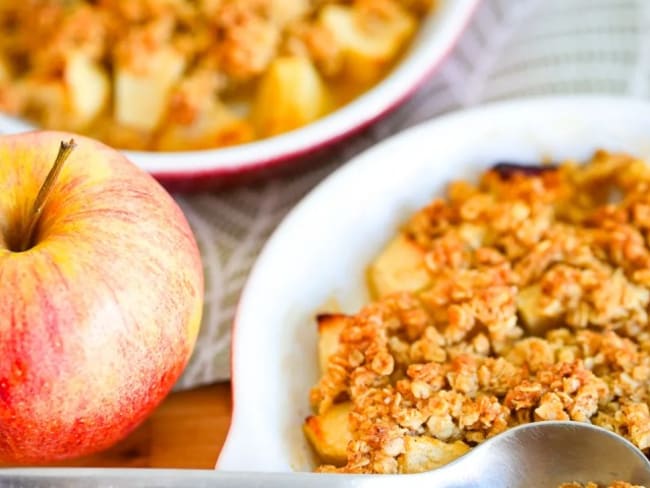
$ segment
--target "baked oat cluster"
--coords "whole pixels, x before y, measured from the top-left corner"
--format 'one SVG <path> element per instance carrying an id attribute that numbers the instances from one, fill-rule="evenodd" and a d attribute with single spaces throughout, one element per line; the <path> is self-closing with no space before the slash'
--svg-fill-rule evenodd
<path id="1" fill-rule="evenodd" d="M 483 174 L 477 185 L 462 181 L 450 184 L 446 198 L 437 199 L 415 214 L 369 269 L 369 283 L 376 300 L 354 315 L 329 315 L 319 317 L 322 376 L 309 395 L 315 414 L 306 420 L 305 431 L 324 464 L 318 470 L 358 473 L 403 473 L 429 470 L 451 461 L 472 447 L 513 426 L 534 421 L 569 420 L 593 423 L 618 433 L 650 453 L 650 331 L 647 324 L 650 299 L 650 168 L 642 161 L 623 154 L 600 152 L 584 165 L 568 162 L 557 167 L 526 168 L 502 164 Z"/>
<path id="2" fill-rule="evenodd" d="M 346 103 L 379 81 L 392 66 L 414 35 L 422 18 L 434 8 L 434 0 L 15 0 L 0 0 L 0 111 L 25 117 L 47 128 L 71 130 L 88 134 L 123 149 L 187 150 L 232 145 L 289 131 L 312 121 Z"/>

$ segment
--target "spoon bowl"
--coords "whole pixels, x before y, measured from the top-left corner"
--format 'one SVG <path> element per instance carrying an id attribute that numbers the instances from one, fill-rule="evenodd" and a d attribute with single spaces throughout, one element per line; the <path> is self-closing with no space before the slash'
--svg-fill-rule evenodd
<path id="1" fill-rule="evenodd" d="M 619 480 L 650 487 L 650 463 L 643 453 L 631 443 L 617 434 L 587 423 L 547 421 L 522 425 L 495 436 L 448 465 L 425 473 L 402 475 L 351 475 L 304 473 L 249 473 L 200 470 L 160 470 L 31 468 L 0 470 L 0 486 L 8 488 L 105 488 L 117 486 L 124 488 L 215 488 L 223 487 L 244 488 L 297 488 L 307 486 L 315 488 L 390 488 L 397 486 L 412 488 L 556 488 L 562 483 L 576 481 L 582 483 L 592 481 L 604 486 Z"/>
<path id="2" fill-rule="evenodd" d="M 620 480 L 650 487 L 650 462 L 638 448 L 622 437 L 605 429 L 590 424 L 566 421 L 549 421 L 526 424 L 509 430 L 487 441 L 457 460 L 427 475 L 438 475 L 442 481 L 448 483 L 442 486 L 537 488 L 556 488 L 562 483 L 576 481 L 582 483 L 591 481 L 604 485 Z"/>

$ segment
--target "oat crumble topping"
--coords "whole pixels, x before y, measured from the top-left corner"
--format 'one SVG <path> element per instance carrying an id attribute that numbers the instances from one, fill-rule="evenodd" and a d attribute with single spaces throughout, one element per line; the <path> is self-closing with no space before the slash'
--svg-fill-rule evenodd
<path id="1" fill-rule="evenodd" d="M 409 472 L 409 443 L 416 439 L 436 439 L 448 444 L 460 442 L 471 447 L 517 424 L 548 420 L 571 420 L 596 424 L 624 436 L 650 454 L 650 334 L 647 326 L 650 291 L 650 167 L 631 156 L 600 151 L 584 166 L 569 162 L 560 166 L 526 171 L 506 166 L 485 172 L 477 186 L 461 180 L 450 184 L 446 199 L 436 199 L 412 217 L 401 233 L 423 256 L 418 271 L 427 270 L 417 289 L 391 290 L 366 306 L 357 314 L 345 317 L 337 348 L 329 358 L 325 372 L 309 394 L 316 415 L 324 415 L 334 406 L 350 401 L 349 434 L 343 465 L 322 464 L 318 470 L 357 473 L 386 473 Z M 624 483 L 613 483 L 611 487 L 630 487 Z"/>

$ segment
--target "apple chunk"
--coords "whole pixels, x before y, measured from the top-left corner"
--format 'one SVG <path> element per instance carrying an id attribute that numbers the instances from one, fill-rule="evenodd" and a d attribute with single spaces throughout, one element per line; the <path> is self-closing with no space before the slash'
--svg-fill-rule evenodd
<path id="1" fill-rule="evenodd" d="M 289 1 L 285 0 L 269 0 L 268 2 L 269 18 L 281 29 L 285 27 L 289 24 L 298 20 L 309 13 L 310 7 L 310 0 L 293 0 Z"/>
<path id="2" fill-rule="evenodd" d="M 438 468 L 452 461 L 466 453 L 471 448 L 462 441 L 457 441 L 450 443 L 442 441 L 432 437 L 423 436 L 419 437 L 406 436 L 405 441 L 405 451 L 398 460 L 401 472 L 406 473 L 415 473 L 427 471 Z"/>
<path id="3" fill-rule="evenodd" d="M 28 78 L 19 82 L 22 86 L 26 104 L 31 110 L 39 114 L 40 122 L 47 127 L 53 127 L 64 128 L 68 130 L 81 130 L 89 125 L 107 107 L 110 96 L 110 83 L 106 71 L 95 61 L 80 52 L 71 52 L 65 57 L 62 76 L 60 79 L 38 78 Z"/>
<path id="4" fill-rule="evenodd" d="M 117 121 L 125 126 L 146 131 L 152 131 L 158 126 L 167 109 L 169 97 L 173 87 L 184 70 L 185 60 L 183 56 L 171 48 L 162 48 L 150 55 L 147 61 L 146 70 L 133 66 L 116 65 L 114 81 L 114 114 Z"/>
<path id="5" fill-rule="evenodd" d="M 349 317 L 342 314 L 322 314 L 317 317 L 319 335 L 318 344 L 319 363 L 321 372 L 327 371 L 327 366 L 329 359 L 338 350 L 340 333 L 349 321 Z"/>
<path id="6" fill-rule="evenodd" d="M 4 83 L 9 82 L 12 78 L 12 71 L 10 67 L 10 63 L 9 62 L 4 55 L 0 53 L 0 83 Z"/>
<path id="7" fill-rule="evenodd" d="M 180 123 L 173 121 L 166 122 L 158 138 L 158 148 L 166 151 L 186 150 L 190 148 L 195 150 L 239 144 L 250 141 L 253 136 L 253 131 L 248 122 L 239 118 L 227 107 L 218 101 L 206 98 L 202 102 L 201 107 L 197 110 L 196 117 L 189 123 Z"/>
<path id="8" fill-rule="evenodd" d="M 295 129 L 317 119 L 327 113 L 330 107 L 330 95 L 318 72 L 309 59 L 299 56 L 287 56 L 277 58 L 271 65 L 260 82 L 254 103 L 252 116 L 253 122 L 260 136 L 270 136 Z"/>
<path id="9" fill-rule="evenodd" d="M 351 404 L 348 402 L 333 405 L 328 411 L 321 415 L 310 416 L 306 419 L 303 429 L 309 441 L 320 458 L 322 462 L 338 466 L 344 465 L 347 460 L 346 452 L 348 443 L 353 439 L 349 430 L 349 424 L 348 415 L 351 410 Z"/>
<path id="10" fill-rule="evenodd" d="M 404 291 L 415 292 L 422 290 L 430 284 L 431 278 L 426 268 L 424 259 L 425 253 L 419 246 L 409 239 L 404 234 L 400 234 L 391 241 L 371 265 L 368 271 L 369 286 L 372 293 L 376 298 L 380 298 L 391 293 Z"/>
<path id="11" fill-rule="evenodd" d="M 375 82 L 385 71 L 407 41 L 415 32 L 417 25 L 415 18 L 407 11 L 398 5 L 394 5 L 381 15 L 365 15 L 355 7 L 340 5 L 327 5 L 322 10 L 319 17 L 319 22 L 322 27 L 331 33 L 335 41 L 344 54 L 345 60 L 345 70 L 348 77 L 357 82 L 366 83 Z"/>
<path id="12" fill-rule="evenodd" d="M 546 331 L 557 323 L 559 317 L 551 315 L 544 308 L 542 304 L 543 296 L 540 286 L 537 284 L 519 290 L 517 297 L 517 310 L 526 329 L 531 335 L 543 335 Z"/>
<path id="13" fill-rule="evenodd" d="M 96 117 L 106 106 L 109 98 L 110 90 L 110 83 L 106 71 L 95 62 L 82 53 L 74 53 L 69 56 L 64 74 L 66 85 L 70 99 L 70 108 L 77 127 L 83 126 Z"/>

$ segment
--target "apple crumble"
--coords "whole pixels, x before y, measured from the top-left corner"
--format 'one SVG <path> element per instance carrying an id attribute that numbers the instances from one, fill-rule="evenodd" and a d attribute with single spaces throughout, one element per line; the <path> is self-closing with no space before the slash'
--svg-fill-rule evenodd
<path id="1" fill-rule="evenodd" d="M 570 161 L 558 166 L 526 167 L 501 163 L 483 174 L 478 185 L 460 180 L 449 185 L 446 197 L 436 199 L 412 217 L 369 268 L 369 284 L 375 300 L 355 315 L 319 315 L 321 377 L 309 395 L 315 413 L 307 419 L 303 429 L 323 463 L 318 470 L 358 473 L 411 473 L 440 467 L 487 439 L 511 427 L 532 421 L 567 420 L 592 423 L 624 436 L 646 453 L 650 452 L 650 331 L 647 324 L 650 301 L 650 166 L 628 155 L 598 152 L 584 166 Z"/>
<path id="2" fill-rule="evenodd" d="M 0 0 L 0 111 L 27 118 L 47 128 L 71 130 L 92 136 L 123 149 L 185 150 L 225 146 L 276 135 L 302 126 L 345 104 L 379 81 L 387 72 L 414 35 L 421 19 L 434 8 L 434 0 L 21 0 Z"/>

